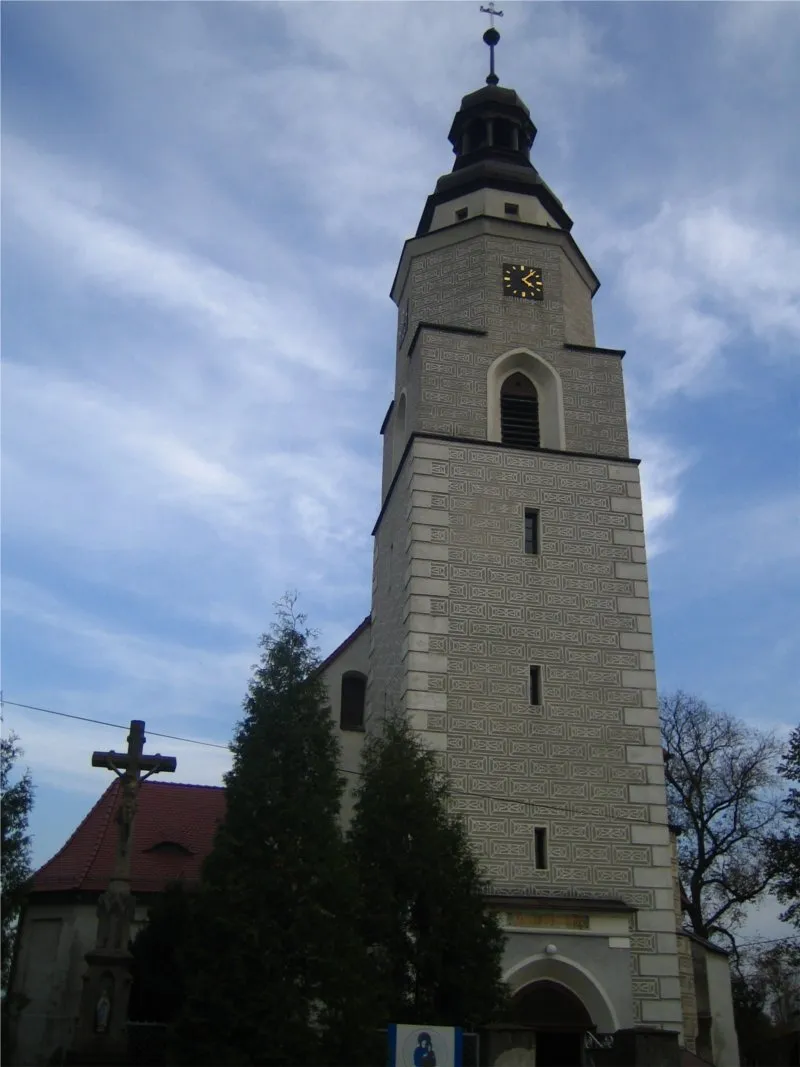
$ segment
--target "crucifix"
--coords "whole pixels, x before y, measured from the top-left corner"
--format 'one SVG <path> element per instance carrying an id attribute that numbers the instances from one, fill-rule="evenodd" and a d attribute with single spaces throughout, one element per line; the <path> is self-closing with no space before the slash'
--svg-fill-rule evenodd
<path id="1" fill-rule="evenodd" d="M 130 725 L 127 751 L 119 754 L 113 750 L 93 752 L 92 767 L 104 767 L 116 774 L 120 782 L 115 820 L 118 829 L 113 871 L 108 888 L 99 898 L 97 906 L 98 927 L 95 948 L 86 954 L 87 967 L 78 1022 L 77 1051 L 82 1064 L 126 1062 L 127 1054 L 127 1015 L 131 980 L 129 944 L 131 926 L 135 911 L 135 900 L 130 890 L 132 840 L 139 788 L 151 774 L 176 771 L 176 757 L 143 754 L 145 739 L 145 721 L 133 720 Z"/>
<path id="2" fill-rule="evenodd" d="M 112 881 L 127 881 L 130 877 L 130 844 L 138 792 L 141 783 L 155 773 L 176 771 L 176 757 L 165 757 L 158 754 L 151 756 L 143 756 L 145 722 L 140 720 L 131 720 L 127 753 L 116 753 L 113 749 L 107 752 L 95 751 L 92 756 L 92 766 L 108 768 L 121 780 L 121 797 L 116 819 L 119 829 L 118 844 Z"/>
<path id="3" fill-rule="evenodd" d="M 489 6 L 480 6 L 480 11 L 489 15 L 490 19 L 490 28 L 485 31 L 483 39 L 490 49 L 490 72 L 486 79 L 486 83 L 490 85 L 497 85 L 499 80 L 495 73 L 494 58 L 494 49 L 500 39 L 500 35 L 494 26 L 494 17 L 503 17 L 503 11 L 494 9 L 494 0 L 490 0 Z"/>

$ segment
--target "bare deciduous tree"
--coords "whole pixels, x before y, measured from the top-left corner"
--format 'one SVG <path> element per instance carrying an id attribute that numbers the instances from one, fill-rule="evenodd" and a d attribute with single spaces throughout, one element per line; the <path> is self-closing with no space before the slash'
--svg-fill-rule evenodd
<path id="1" fill-rule="evenodd" d="M 680 832 L 678 843 L 680 873 L 689 921 L 694 932 L 705 938 L 723 934 L 735 950 L 734 932 L 743 919 L 746 904 L 756 901 L 772 880 L 764 843 L 781 811 L 775 769 L 781 746 L 773 736 L 750 728 L 729 714 L 710 708 L 703 700 L 679 691 L 660 700 L 662 731 L 667 752 L 666 773 L 670 819 Z"/>
<path id="2" fill-rule="evenodd" d="M 771 834 L 768 845 L 770 868 L 775 877 L 774 889 L 777 899 L 788 906 L 780 917 L 783 921 L 792 922 L 800 931 L 800 786 L 791 786 L 785 795 L 782 805 L 784 825 Z M 786 782 L 800 782 L 800 726 L 796 726 L 789 738 L 781 764 L 778 769 L 781 776 Z"/>

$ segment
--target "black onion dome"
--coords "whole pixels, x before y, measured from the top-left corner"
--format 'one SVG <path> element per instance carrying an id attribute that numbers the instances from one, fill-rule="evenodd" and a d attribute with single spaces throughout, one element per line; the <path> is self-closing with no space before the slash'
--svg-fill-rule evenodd
<path id="1" fill-rule="evenodd" d="M 536 196 L 557 224 L 567 232 L 572 228 L 572 221 L 555 195 L 542 179 L 530 160 L 530 151 L 537 132 L 526 105 L 514 90 L 491 84 L 463 97 L 448 136 L 456 157 L 451 173 L 443 176 L 438 180 L 435 191 L 428 199 L 416 235 L 427 234 L 435 207 L 481 188 L 493 188 L 519 194 Z"/>

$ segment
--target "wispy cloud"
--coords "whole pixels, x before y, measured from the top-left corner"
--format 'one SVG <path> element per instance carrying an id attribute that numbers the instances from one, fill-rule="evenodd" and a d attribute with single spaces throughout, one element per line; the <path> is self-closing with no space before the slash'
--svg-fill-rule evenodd
<path id="1" fill-rule="evenodd" d="M 647 376 L 635 381 L 632 391 L 637 406 L 658 404 L 677 392 L 696 394 L 731 387 L 731 346 L 742 337 L 760 342 L 753 354 L 756 359 L 789 357 L 800 343 L 800 292 L 795 279 L 800 276 L 800 242 L 773 223 L 738 212 L 722 193 L 701 201 L 662 202 L 656 215 L 640 226 L 620 232 L 607 232 L 605 252 L 618 260 L 617 287 L 648 359 Z"/>
<path id="2" fill-rule="evenodd" d="M 91 766 L 91 753 L 98 750 L 124 752 L 126 745 L 126 732 L 93 723 L 69 722 L 6 704 L 4 714 L 9 727 L 25 740 L 21 765 L 35 767 L 35 784 L 78 792 L 87 798 L 86 808 L 110 782 L 110 775 Z M 167 780 L 207 785 L 222 785 L 222 775 L 231 767 L 231 756 L 229 750 L 156 737 L 147 731 L 147 751 L 177 756 L 177 772 L 169 775 Z M 142 708 L 138 717 L 147 719 L 147 708 Z"/>
<path id="3" fill-rule="evenodd" d="M 681 477 L 692 462 L 691 456 L 681 452 L 665 438 L 645 433 L 636 433 L 633 438 L 634 451 L 642 460 L 641 473 L 643 510 L 647 535 L 648 556 L 651 560 L 670 546 L 670 538 L 666 531 L 668 522 L 675 514 L 678 507 Z"/>
<path id="4" fill-rule="evenodd" d="M 65 197 L 63 189 L 76 189 L 77 181 L 59 162 L 12 141 L 4 150 L 4 183 L 7 216 L 24 224 L 43 247 L 43 253 L 71 266 L 70 278 L 128 300 L 145 300 L 157 310 L 176 316 L 179 325 L 205 335 L 210 331 L 220 344 L 259 344 L 264 362 L 289 360 L 326 377 L 332 374 L 341 379 L 347 366 L 345 352 L 315 307 L 309 307 L 300 295 L 303 279 L 322 270 L 322 262 L 302 263 L 273 242 L 265 246 L 262 277 L 257 281 L 222 269 L 208 259 L 164 244 L 159 239 L 123 223 L 84 196 Z"/>

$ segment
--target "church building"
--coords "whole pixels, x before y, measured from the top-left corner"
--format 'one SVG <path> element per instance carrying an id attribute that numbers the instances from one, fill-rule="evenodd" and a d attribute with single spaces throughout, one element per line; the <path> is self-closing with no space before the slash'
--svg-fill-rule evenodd
<path id="1" fill-rule="evenodd" d="M 391 711 L 402 711 L 449 772 L 456 809 L 463 813 L 508 938 L 503 970 L 513 993 L 518 1029 L 490 1034 L 481 1062 L 549 1065 L 586 1062 L 583 1049 L 598 1048 L 609 1035 L 639 1026 L 674 1032 L 683 1048 L 694 1049 L 697 1025 L 690 946 L 675 933 L 682 915 L 666 804 L 638 461 L 629 452 L 621 350 L 597 345 L 591 304 L 600 282 L 572 234 L 572 219 L 530 160 L 537 129 L 517 92 L 499 86 L 492 62 L 497 30 L 484 35 L 493 54 L 487 86 L 464 97 L 448 134 L 456 159 L 426 200 L 416 233 L 404 245 L 390 295 L 398 308 L 394 393 L 383 420 L 383 489 L 375 526 L 371 614 L 323 664 L 333 713 L 342 731 L 344 767 L 355 770 L 364 737 Z M 724 1063 L 739 1063 L 730 1018 Z"/>

